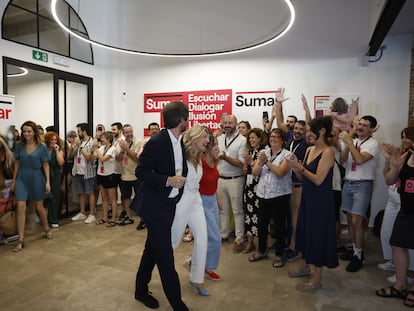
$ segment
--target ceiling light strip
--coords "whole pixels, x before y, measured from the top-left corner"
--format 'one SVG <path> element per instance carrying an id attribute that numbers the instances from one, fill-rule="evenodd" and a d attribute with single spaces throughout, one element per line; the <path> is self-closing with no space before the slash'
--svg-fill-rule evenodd
<path id="1" fill-rule="evenodd" d="M 294 23 L 295 19 L 295 10 L 293 5 L 290 0 L 284 0 L 289 9 L 290 13 L 290 19 L 288 25 L 282 31 L 271 38 L 262 42 L 249 46 L 242 48 L 231 50 L 220 51 L 216 52 L 196 53 L 183 54 L 177 53 L 161 53 L 140 51 L 122 48 L 109 45 L 86 38 L 76 33 L 63 24 L 59 18 L 56 11 L 56 5 L 58 0 L 51 0 L 51 10 L 53 17 L 57 23 L 62 29 L 70 34 L 75 37 L 83 41 L 98 47 L 104 48 L 112 51 L 126 53 L 128 54 L 139 55 L 161 57 L 202 57 L 234 54 L 248 51 L 256 49 L 267 45 L 279 39 L 283 36 L 290 30 Z"/>
<path id="2" fill-rule="evenodd" d="M 17 67 L 21 70 L 23 71 L 19 73 L 15 73 L 7 74 L 7 77 L 18 77 L 23 76 L 28 74 L 28 70 L 26 68 L 22 67 Z"/>

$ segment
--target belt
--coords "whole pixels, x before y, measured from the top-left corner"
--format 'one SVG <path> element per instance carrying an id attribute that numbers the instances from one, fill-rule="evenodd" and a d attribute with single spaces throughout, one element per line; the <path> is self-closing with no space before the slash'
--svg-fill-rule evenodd
<path id="1" fill-rule="evenodd" d="M 239 175 L 237 176 L 219 176 L 219 178 L 226 180 L 235 179 L 243 176 L 244 175 Z"/>

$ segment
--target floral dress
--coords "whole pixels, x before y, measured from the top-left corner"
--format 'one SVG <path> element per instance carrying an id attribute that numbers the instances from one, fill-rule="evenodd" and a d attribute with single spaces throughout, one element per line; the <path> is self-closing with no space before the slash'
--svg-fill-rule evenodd
<path id="1" fill-rule="evenodd" d="M 247 174 L 246 181 L 243 194 L 243 207 L 245 215 L 245 233 L 249 236 L 258 236 L 258 216 L 259 200 L 256 194 L 256 187 L 259 180 L 259 176 L 255 176 L 251 175 L 251 165 L 248 165 L 248 169 Z M 250 149 L 248 154 L 252 156 L 253 161 L 257 160 L 258 155 L 261 149 Z"/>

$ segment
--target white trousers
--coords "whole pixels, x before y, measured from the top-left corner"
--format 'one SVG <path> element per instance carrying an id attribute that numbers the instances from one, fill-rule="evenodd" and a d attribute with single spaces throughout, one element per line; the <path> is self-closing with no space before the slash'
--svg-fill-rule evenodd
<path id="1" fill-rule="evenodd" d="M 187 192 L 184 190 L 183 196 L 177 204 L 175 215 L 171 231 L 173 249 L 177 248 L 182 240 L 187 225 L 187 223 L 191 230 L 194 238 L 194 243 L 191 261 L 190 281 L 194 283 L 203 283 L 204 279 L 207 251 L 207 229 L 205 216 L 203 207 L 201 197 L 198 191 L 194 192 Z"/>
<path id="2" fill-rule="evenodd" d="M 230 231 L 230 208 L 232 208 L 233 213 L 234 217 L 235 229 L 235 241 L 238 243 L 243 243 L 244 239 L 244 224 L 245 218 L 243 208 L 243 192 L 245 177 L 238 177 L 240 178 L 230 179 L 226 180 L 226 179 L 219 178 L 217 192 L 218 198 L 221 203 L 220 217 L 221 229 L 221 234 L 222 238 L 228 238 Z"/>
<path id="3" fill-rule="evenodd" d="M 395 220 L 400 209 L 400 194 L 396 191 L 394 187 L 389 187 L 388 192 L 388 199 L 383 218 L 380 235 L 381 241 L 382 250 L 384 259 L 388 261 L 392 259 L 392 252 L 391 247 L 389 243 L 393 228 Z M 408 250 L 409 256 L 409 270 L 414 271 L 414 250 Z"/>

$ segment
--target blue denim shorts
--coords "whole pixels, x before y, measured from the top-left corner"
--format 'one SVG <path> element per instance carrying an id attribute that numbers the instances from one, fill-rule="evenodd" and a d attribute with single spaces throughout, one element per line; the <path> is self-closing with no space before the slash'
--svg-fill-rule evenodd
<path id="1" fill-rule="evenodd" d="M 84 179 L 84 175 L 82 175 L 76 174 L 73 179 L 73 181 L 76 191 L 78 194 L 83 193 L 90 193 L 94 192 L 94 188 L 95 178 L 92 178 Z"/>
<path id="2" fill-rule="evenodd" d="M 373 188 L 373 180 L 361 180 L 355 181 L 345 180 L 342 190 L 342 207 L 343 211 L 358 215 L 365 217 L 371 200 Z"/>

